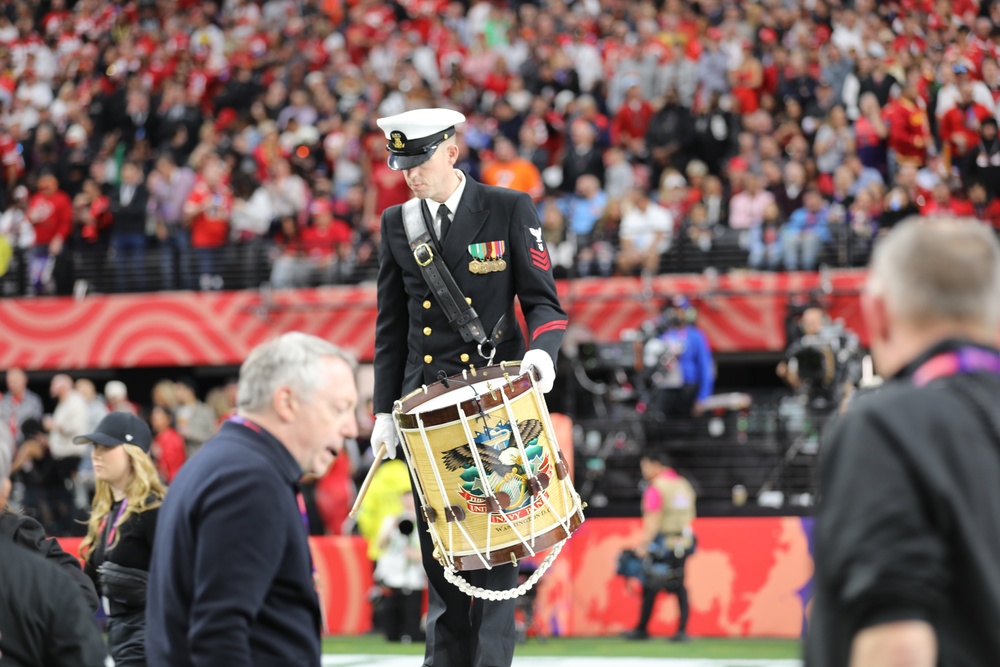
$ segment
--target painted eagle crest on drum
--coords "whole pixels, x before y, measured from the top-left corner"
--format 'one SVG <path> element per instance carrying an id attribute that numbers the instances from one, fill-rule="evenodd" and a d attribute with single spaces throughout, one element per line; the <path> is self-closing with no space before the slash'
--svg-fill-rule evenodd
<path id="1" fill-rule="evenodd" d="M 524 462 L 508 421 L 474 434 L 485 477 L 480 476 L 470 445 L 465 444 L 443 452 L 443 465 L 450 471 L 464 470 L 460 476 L 463 482 L 460 493 L 469 503 L 469 509 L 475 513 L 481 504 L 485 512 L 485 501 L 488 496 L 487 488 L 491 490 L 505 512 L 515 511 L 527 505 L 531 500 L 527 485 L 528 471 L 535 475 L 542 473 L 551 474 L 549 459 L 539 441 L 543 434 L 542 424 L 539 420 L 529 419 L 517 424 L 528 462 Z"/>

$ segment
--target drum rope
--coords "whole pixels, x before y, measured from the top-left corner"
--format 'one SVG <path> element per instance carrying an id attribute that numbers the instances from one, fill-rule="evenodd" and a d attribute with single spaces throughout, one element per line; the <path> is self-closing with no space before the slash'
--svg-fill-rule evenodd
<path id="1" fill-rule="evenodd" d="M 468 438 L 473 456 L 480 466 L 482 465 L 475 443 L 468 425 L 466 415 L 460 407 L 459 412 L 462 424 Z M 529 551 L 531 556 L 535 555 L 534 549 L 529 545 L 508 515 L 502 509 L 499 513 L 512 531 L 520 541 Z M 487 527 L 487 538 L 488 540 L 491 532 L 489 525 Z M 486 479 L 484 467 L 479 472 Z M 488 492 L 495 499 L 491 488 Z M 516 423 L 512 426 L 512 430 L 516 430 Z M 492 520 L 487 514 L 488 522 Z M 476 549 L 478 555 L 480 550 Z M 470 545 L 473 543 L 470 538 Z"/>
<path id="2" fill-rule="evenodd" d="M 571 534 L 570 519 L 572 512 L 569 503 L 570 496 L 574 497 L 574 510 L 578 507 L 579 500 L 571 486 L 567 489 L 567 480 L 563 479 L 559 481 L 562 487 L 565 511 L 565 520 L 559 513 L 548 494 L 543 494 L 543 501 L 565 531 L 567 535 Z M 547 408 L 541 401 L 541 393 L 537 388 L 533 374 L 529 374 L 529 378 L 533 386 L 537 412 L 542 416 L 551 442 L 556 446 L 554 448 L 558 454 L 558 444 L 555 440 L 554 433 Z"/>
<path id="3" fill-rule="evenodd" d="M 522 596 L 530 590 L 549 568 L 567 541 L 568 537 L 555 545 L 536 570 L 527 580 L 516 588 L 498 591 L 486 589 L 470 584 L 466 579 L 462 577 L 452 568 L 444 567 L 444 577 L 468 596 L 495 601 L 507 600 Z"/>
<path id="4" fill-rule="evenodd" d="M 433 464 L 435 458 L 426 434 L 426 429 L 422 417 L 417 413 L 417 424 L 428 456 L 428 460 L 432 462 L 431 468 L 441 494 L 443 506 L 447 512 L 449 505 L 449 501 L 444 483 L 437 466 Z M 457 522 L 460 531 L 469 543 L 473 543 L 472 538 L 461 524 L 461 522 L 453 521 L 447 521 L 448 528 L 449 546 L 447 551 L 442 548 L 442 558 L 449 563 L 453 563 L 454 539 L 453 527 Z M 489 562 L 483 558 L 477 549 L 477 554 L 487 568 L 491 567 Z"/>
<path id="5" fill-rule="evenodd" d="M 473 434 L 468 424 L 468 417 L 460 404 L 458 408 L 461 423 L 466 436 L 476 469 L 482 480 L 487 480 L 488 476 L 483 463 Z M 486 546 L 485 551 L 487 560 L 491 557 L 491 542 L 492 531 L 488 526 L 486 530 Z M 489 497 L 496 501 L 496 498 L 491 487 L 488 483 L 485 490 Z M 484 418 L 484 428 L 489 428 L 486 424 Z M 487 521 L 489 524 L 489 515 L 487 512 Z"/>
<path id="6" fill-rule="evenodd" d="M 501 397 L 511 425 L 511 430 L 519 452 L 526 477 L 528 481 L 537 480 L 537 477 L 531 468 L 513 409 L 508 397 L 505 392 L 501 391 Z M 531 496 L 530 513 L 530 533 L 532 537 L 532 542 L 529 548 L 533 549 L 535 542 L 535 522 L 537 510 L 535 506 L 536 497 L 533 492 Z M 529 488 L 533 488 L 534 485 L 529 484 Z"/>
<path id="7" fill-rule="evenodd" d="M 410 470 L 417 471 L 414 454 L 411 451 L 410 444 L 394 415 L 394 421 L 400 445 L 402 449 Z M 430 506 L 427 492 L 423 489 L 423 482 L 418 474 L 413 474 L 412 477 L 422 507 L 426 507 Z M 427 521 L 428 529 L 432 536 L 432 540 L 443 543 L 434 524 L 429 521 Z"/>
<path id="8" fill-rule="evenodd" d="M 570 511 L 569 499 L 574 498 L 573 508 L 582 524 L 584 520 L 582 500 L 573 487 L 569 475 L 565 478 L 560 480 L 563 490 L 564 504 L 568 522 L 562 524 L 569 535 L 570 531 L 568 526 Z M 547 407 L 543 401 L 541 392 L 537 387 L 533 372 L 529 374 L 529 379 L 535 391 L 533 393 L 537 410 L 544 420 L 545 427 L 551 435 L 550 439 L 555 444 L 555 448 L 561 459 L 561 450 L 554 437 L 554 430 Z M 550 507 L 558 518 L 560 514 Z"/>

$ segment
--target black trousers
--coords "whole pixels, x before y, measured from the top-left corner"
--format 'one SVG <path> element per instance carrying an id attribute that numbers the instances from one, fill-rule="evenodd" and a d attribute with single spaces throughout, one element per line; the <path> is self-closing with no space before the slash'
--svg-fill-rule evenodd
<path id="1" fill-rule="evenodd" d="M 146 623 L 144 610 L 135 612 L 111 616 L 108 621 L 108 642 L 109 652 L 114 660 L 116 667 L 146 667 L 145 642 Z"/>
<path id="2" fill-rule="evenodd" d="M 654 414 L 658 413 L 666 417 L 683 418 L 690 418 L 697 398 L 698 385 L 692 384 L 686 384 L 680 387 L 659 390 L 653 399 L 651 407 Z"/>
<path id="3" fill-rule="evenodd" d="M 642 593 L 642 605 L 639 623 L 636 629 L 642 632 L 647 632 L 647 628 L 652 616 L 657 596 L 661 592 L 667 593 L 669 592 L 661 588 L 651 588 L 644 585 Z M 689 603 L 686 588 L 682 580 L 680 587 L 676 592 L 679 608 L 679 620 L 677 633 L 685 632 L 689 616 Z"/>
<path id="4" fill-rule="evenodd" d="M 423 590 L 411 590 L 392 588 L 386 588 L 384 594 L 382 613 L 382 621 L 386 636 L 389 641 L 400 642 L 405 637 L 412 641 L 417 641 L 420 637 L 420 628 L 423 594 Z"/>
<path id="5" fill-rule="evenodd" d="M 419 509 L 421 505 L 414 481 L 413 485 L 418 518 L 417 522 L 422 556 L 428 582 L 428 609 L 426 627 L 426 646 L 424 667 L 511 667 L 515 646 L 515 600 L 489 601 L 469 597 L 445 579 L 443 566 L 433 558 L 434 545 L 423 514 Z M 475 570 L 461 575 L 474 586 L 490 590 L 505 590 L 518 586 L 518 568 L 513 565 L 501 565 L 489 570 Z"/>

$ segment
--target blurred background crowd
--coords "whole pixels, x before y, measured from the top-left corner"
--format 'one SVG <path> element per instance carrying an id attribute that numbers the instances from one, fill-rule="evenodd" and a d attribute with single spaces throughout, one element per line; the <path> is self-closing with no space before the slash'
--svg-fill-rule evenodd
<path id="1" fill-rule="evenodd" d="M 386 167 L 384 140 L 373 119 L 420 106 L 451 106 L 466 114 L 460 167 L 484 182 L 523 190 L 536 198 L 559 278 L 717 269 L 809 269 L 863 264 L 873 239 L 908 213 L 963 212 L 1000 225 L 1000 147 L 996 119 L 1000 87 L 1000 4 L 984 0 L 798 1 L 455 0 L 225 0 L 217 3 L 186 0 L 4 2 L 0 14 L 0 295 L 305 286 L 366 281 L 376 270 L 380 212 L 409 197 L 402 175 Z"/>
<path id="2" fill-rule="evenodd" d="M 154 438 L 150 453 L 163 483 L 169 484 L 184 465 L 235 411 L 237 381 L 235 377 L 213 383 L 188 377 L 157 380 L 148 395 L 144 391 L 130 395 L 127 384 L 119 380 L 96 382 L 85 375 L 51 374 L 47 392 L 35 392 L 42 384 L 17 367 L 4 373 L 4 392 L 0 394 L 0 442 L 16 444 L 12 472 L 13 488 L 10 506 L 38 520 L 50 534 L 83 536 L 94 490 L 91 445 L 74 444 L 73 437 L 94 431 L 101 419 L 111 411 L 125 412 L 139 416 L 149 423 Z M 350 441 L 347 450 L 321 480 L 309 479 L 305 496 L 309 507 L 311 531 L 318 535 L 350 533 L 354 524 L 344 526 L 356 490 L 352 477 L 360 463 L 358 443 Z M 359 406 L 359 423 L 365 450 L 372 420 L 364 414 L 366 406 Z"/>

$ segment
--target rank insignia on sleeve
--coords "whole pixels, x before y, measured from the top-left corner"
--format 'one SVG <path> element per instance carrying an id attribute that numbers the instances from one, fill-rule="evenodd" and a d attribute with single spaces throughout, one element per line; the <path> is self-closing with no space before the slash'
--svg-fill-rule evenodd
<path id="1" fill-rule="evenodd" d="M 527 245 L 531 262 L 535 267 L 542 271 L 548 271 L 551 267 L 551 261 L 542 237 L 543 231 L 540 227 L 525 227 Z"/>
<path id="2" fill-rule="evenodd" d="M 471 273 L 483 275 L 507 269 L 507 263 L 503 257 L 505 253 L 506 241 L 492 241 L 484 243 L 476 243 L 468 246 L 468 250 L 473 259 L 468 266 Z"/>

